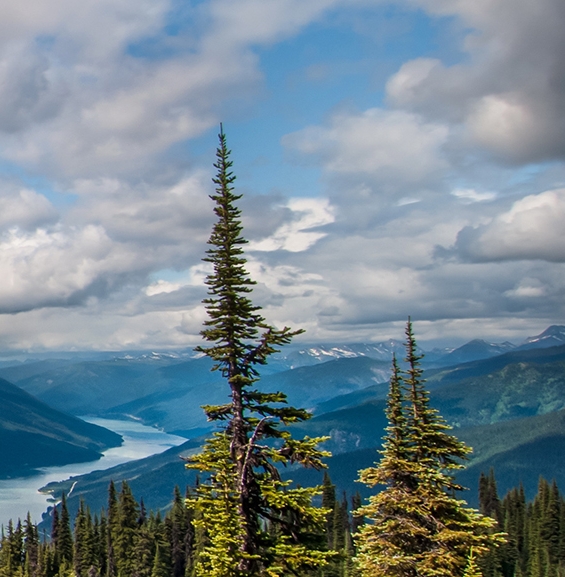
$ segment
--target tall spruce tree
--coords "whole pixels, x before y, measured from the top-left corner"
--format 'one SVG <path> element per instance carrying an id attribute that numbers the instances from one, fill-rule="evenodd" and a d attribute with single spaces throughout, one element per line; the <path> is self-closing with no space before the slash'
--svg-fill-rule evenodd
<path id="1" fill-rule="evenodd" d="M 476 556 L 486 552 L 490 546 L 502 541 L 502 535 L 489 532 L 495 521 L 467 507 L 465 502 L 456 498 L 453 493 L 461 488 L 453 479 L 453 471 L 461 467 L 460 461 L 470 450 L 448 431 L 449 427 L 429 402 L 429 394 L 425 388 L 410 319 L 406 328 L 406 353 L 407 370 L 401 372 L 394 358 L 386 413 L 389 422 L 384 439 L 381 462 L 360 472 L 360 480 L 369 486 L 384 485 L 384 490 L 370 497 L 370 502 L 360 510 L 369 522 L 361 527 L 357 535 L 357 562 L 362 575 L 374 577 L 450 577 L 463 575 L 472 548 Z"/>
<path id="2" fill-rule="evenodd" d="M 197 574 L 215 577 L 267 575 L 273 576 L 299 572 L 323 565 L 328 554 L 323 552 L 325 512 L 311 505 L 312 498 L 320 491 L 310 488 L 293 488 L 281 478 L 277 466 L 296 463 L 317 468 L 323 468 L 322 458 L 327 454 L 318 448 L 319 439 L 293 439 L 285 425 L 309 419 L 309 411 L 289 406 L 285 395 L 280 392 L 266 393 L 255 389 L 260 366 L 266 364 L 268 357 L 302 331 L 293 331 L 286 327 L 280 330 L 268 325 L 250 298 L 254 282 L 247 273 L 243 247 L 247 242 L 242 235 L 241 212 L 235 203 L 242 197 L 233 192 L 234 176 L 224 133 L 221 128 L 217 153 L 214 202 L 217 220 L 211 234 L 205 259 L 214 269 L 206 280 L 209 296 L 204 302 L 209 316 L 201 335 L 211 345 L 198 348 L 215 362 L 213 370 L 219 370 L 229 385 L 230 401 L 224 405 L 203 407 L 209 420 L 218 422 L 223 426 L 205 445 L 202 453 L 191 459 L 188 466 L 209 474 L 198 486 L 193 504 L 198 514 L 196 524 L 206 534 L 206 543 L 200 553 Z"/>

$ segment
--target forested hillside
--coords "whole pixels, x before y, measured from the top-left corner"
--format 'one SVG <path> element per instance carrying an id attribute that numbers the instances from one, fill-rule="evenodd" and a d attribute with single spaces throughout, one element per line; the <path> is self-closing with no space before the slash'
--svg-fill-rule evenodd
<path id="1" fill-rule="evenodd" d="M 88 423 L 70 415 L 58 411 L 39 401 L 19 388 L 0 378 L 0 478 L 30 475 L 39 467 L 61 465 L 76 462 L 92 461 L 98 459 L 104 449 L 121 445 L 122 440 L 120 436 L 104 428 Z"/>

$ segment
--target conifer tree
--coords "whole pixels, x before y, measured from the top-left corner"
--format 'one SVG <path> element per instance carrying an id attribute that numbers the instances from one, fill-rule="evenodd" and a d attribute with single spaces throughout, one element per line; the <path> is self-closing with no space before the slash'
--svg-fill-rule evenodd
<path id="1" fill-rule="evenodd" d="M 127 482 L 123 480 L 118 500 L 118 532 L 114 539 L 114 551 L 116 567 L 118 576 L 132 575 L 135 562 L 134 554 L 139 515 L 138 506 L 133 496 L 130 488 Z"/>
<path id="2" fill-rule="evenodd" d="M 107 536 L 107 556 L 106 577 L 117 577 L 115 544 L 119 537 L 119 516 L 117 496 L 114 482 L 111 480 L 109 484 L 108 495 Z"/>
<path id="3" fill-rule="evenodd" d="M 281 575 L 324 564 L 327 555 L 314 543 L 315 537 L 322 535 L 325 518 L 324 511 L 311 505 L 311 498 L 319 492 L 315 489 L 293 488 L 281 479 L 276 465 L 295 463 L 322 469 L 325 453 L 316 447 L 320 439 L 295 440 L 284 426 L 310 418 L 308 411 L 288 406 L 285 394 L 260 392 L 254 387 L 259 378 L 259 369 L 277 349 L 302 331 L 293 331 L 289 328 L 277 329 L 269 325 L 249 297 L 255 283 L 248 275 L 243 247 L 247 242 L 242 235 L 241 212 L 235 203 L 242 197 L 233 192 L 234 176 L 224 133 L 221 128 L 216 159 L 216 194 L 211 195 L 217 220 L 211 234 L 205 261 L 212 265 L 213 272 L 207 277 L 208 297 L 204 301 L 209 316 L 201 335 L 211 345 L 198 348 L 215 362 L 214 369 L 221 372 L 229 387 L 230 403 L 204 407 L 208 419 L 224 425 L 205 445 L 202 453 L 191 459 L 189 466 L 210 475 L 199 485 L 194 507 L 202 513 L 195 523 L 205 533 L 208 541 L 200 555 L 200 574 L 209 576 L 256 575 Z"/>
<path id="4" fill-rule="evenodd" d="M 394 358 L 386 412 L 389 423 L 384 440 L 380 464 L 360 472 L 360 480 L 369 486 L 384 485 L 384 490 L 370 498 L 369 504 L 360 510 L 370 522 L 362 527 L 357 535 L 357 562 L 363 576 L 376 577 L 451 577 L 463 574 L 471 547 L 479 555 L 487 551 L 489 546 L 502 540 L 501 535 L 488 533 L 495 521 L 467 507 L 465 502 L 455 498 L 454 491 L 461 488 L 453 479 L 453 471 L 461 467 L 459 463 L 470 450 L 448 431 L 450 427 L 430 405 L 429 394 L 425 388 L 410 319 L 406 328 L 407 371 L 401 372 Z"/>
<path id="5" fill-rule="evenodd" d="M 332 482 L 330 477 L 327 471 L 324 471 L 324 474 L 322 484 L 322 507 L 328 511 L 326 518 L 326 535 L 328 548 L 332 548 L 333 534 L 333 522 L 334 510 L 336 502 L 335 486 Z"/>
<path id="6" fill-rule="evenodd" d="M 73 560 L 75 575 L 78 577 L 87 577 L 89 570 L 96 562 L 94 554 L 94 539 L 92 521 L 90 513 L 85 506 L 84 501 L 81 499 L 75 520 L 74 529 L 74 556 Z"/>
<path id="7" fill-rule="evenodd" d="M 351 498 L 352 508 L 352 533 L 356 533 L 364 523 L 364 517 L 359 511 L 362 505 L 362 499 L 360 493 L 356 492 Z"/>
<path id="8" fill-rule="evenodd" d="M 59 563 L 68 569 L 72 566 L 73 558 L 73 540 L 70 523 L 70 516 L 68 511 L 65 493 L 62 493 L 60 514 L 58 518 L 57 535 L 57 540 L 55 544 L 58 557 Z"/>
<path id="9" fill-rule="evenodd" d="M 37 528 L 32 522 L 30 513 L 28 512 L 25 522 L 24 529 L 24 551 L 26 558 L 26 569 L 25 573 L 27 577 L 36 577 L 39 572 L 39 538 Z"/>
<path id="10" fill-rule="evenodd" d="M 463 577 L 484 577 L 478 565 L 477 564 L 475 556 L 472 548 L 471 548 L 468 556 L 468 560 L 467 565 L 463 574 Z"/>
<path id="11" fill-rule="evenodd" d="M 107 570 L 107 524 L 104 510 L 102 510 L 99 518 L 96 514 L 94 518 L 93 531 L 94 544 L 93 549 L 93 554 L 96 561 L 96 567 L 98 568 L 98 572 L 101 577 L 105 577 Z"/>

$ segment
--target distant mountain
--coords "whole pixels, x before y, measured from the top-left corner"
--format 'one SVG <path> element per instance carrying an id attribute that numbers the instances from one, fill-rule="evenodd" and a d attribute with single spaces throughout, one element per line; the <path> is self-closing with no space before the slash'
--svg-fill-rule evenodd
<path id="1" fill-rule="evenodd" d="M 526 349 L 551 347 L 565 344 L 565 326 L 557 325 L 553 325 L 549 327 L 539 335 L 527 338 L 518 348 L 522 350 Z"/>
<path id="2" fill-rule="evenodd" d="M 169 391 L 178 387 L 188 389 L 193 381 L 201 382 L 204 374 L 208 380 L 212 363 L 206 358 L 182 362 L 178 359 L 156 362 L 154 358 L 145 359 L 117 358 L 112 360 L 96 361 L 86 361 L 74 364 L 66 364 L 26 377 L 23 367 L 4 369 L 0 374 L 9 374 L 14 378 L 17 385 L 42 400 L 59 409 L 78 415 L 93 415 L 104 416 L 107 410 L 157 392 Z"/>
<path id="3" fill-rule="evenodd" d="M 53 409 L 7 381 L 0 379 L 0 478 L 30 475 L 39 467 L 62 465 L 77 462 L 93 461 L 100 458 L 102 450 L 120 445 L 122 441 L 120 436 L 106 429 L 83 421 L 77 418 Z"/>
<path id="4" fill-rule="evenodd" d="M 516 351 L 488 359 L 441 369 L 433 369 L 424 373 L 431 395 L 432 403 L 449 422 L 457 427 L 469 427 L 548 413 L 565 408 L 565 346 L 542 349 Z M 300 426 L 309 434 L 318 434 L 325 428 L 339 430 L 342 438 L 347 438 L 351 435 L 360 435 L 356 447 L 360 448 L 373 445 L 375 438 L 373 423 L 380 421 L 387 392 L 387 383 L 381 383 L 325 401 L 316 407 L 314 418 Z M 332 444 L 332 450 L 342 451 L 341 446 Z M 339 422 L 341 429 L 336 429 L 335 424 Z M 346 444 L 343 449 L 350 450 L 350 446 Z"/>
<path id="5" fill-rule="evenodd" d="M 168 385 L 151 394 L 128 403 L 116 406 L 106 412 L 106 416 L 121 417 L 132 415 L 146 423 L 164 428 L 168 432 L 185 436 L 190 438 L 201 433 L 210 427 L 201 408 L 205 404 L 219 404 L 227 402 L 229 393 L 225 383 L 218 372 L 210 372 L 207 359 L 199 359 L 198 365 L 201 372 L 195 373 L 195 362 L 167 367 L 159 372 L 160 376 L 168 381 Z M 291 404 L 296 406 L 311 407 L 336 395 L 362 389 L 369 383 L 377 383 L 387 379 L 390 371 L 389 363 L 364 357 L 343 358 L 316 365 L 302 367 L 265 376 L 257 384 L 258 388 L 265 391 L 282 391 L 286 393 Z"/>
<path id="6" fill-rule="evenodd" d="M 560 487 L 565 484 L 565 410 L 548 414 L 476 427 L 454 430 L 455 434 L 474 450 L 466 467 L 457 473 L 457 480 L 469 490 L 460 495 L 474 507 L 478 507 L 478 482 L 481 472 L 487 472 L 494 467 L 500 497 L 504 496 L 508 491 L 522 483 L 530 500 L 536 493 L 540 475 L 549 480 L 556 479 Z M 359 470 L 373 465 L 379 458 L 378 451 L 384 431 L 380 429 L 381 438 L 373 445 L 336 454 L 327 461 L 332 482 L 341 490 L 346 490 L 350 496 L 358 491 L 365 497 L 372 493 L 367 487 L 356 482 Z M 320 483 L 322 479 L 322 472 L 297 468 L 288 474 L 294 481 L 305 486 Z M 375 423 L 377 429 L 381 424 Z"/>
<path id="7" fill-rule="evenodd" d="M 510 351 L 517 347 L 508 341 L 500 344 L 490 343 L 480 339 L 475 339 L 437 359 L 434 363 L 444 365 L 453 365 L 478 360 L 484 359 L 500 355 Z"/>
<path id="8" fill-rule="evenodd" d="M 404 354 L 404 344 L 400 341 L 389 339 L 388 341 L 371 344 L 362 343 L 340 344 L 324 344 L 307 347 L 292 351 L 286 354 L 283 352 L 282 356 L 288 364 L 289 369 L 313 365 L 344 358 L 348 358 L 365 357 L 390 363 L 393 353 L 400 355 Z"/>
<path id="9" fill-rule="evenodd" d="M 44 372 L 36 372 L 35 367 L 4 369 L 13 376 L 27 377 L 17 381 L 18 386 L 58 409 L 77 415 L 91 415 L 119 418 L 134 417 L 151 426 L 159 426 L 169 432 L 190 437 L 210 429 L 201 405 L 227 402 L 229 393 L 220 373 L 210 371 L 213 363 L 206 357 L 181 362 L 153 363 L 118 359 L 56 366 Z M 280 390 L 286 392 L 291 403 L 298 406 L 312 407 L 335 396 L 361 389 L 372 383 L 387 381 L 390 373 L 390 361 L 380 361 L 364 356 L 340 359 L 266 375 L 259 381 L 258 386 L 265 391 Z"/>

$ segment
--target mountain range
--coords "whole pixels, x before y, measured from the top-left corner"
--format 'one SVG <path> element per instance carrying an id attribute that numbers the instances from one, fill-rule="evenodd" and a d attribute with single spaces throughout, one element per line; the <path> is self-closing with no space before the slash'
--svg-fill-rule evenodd
<path id="1" fill-rule="evenodd" d="M 188 350 L 179 351 L 108 353 L 88 357 L 69 355 L 3 363 L 0 374 L 0 407 L 8 407 L 10 396 L 27 401 L 0 415 L 0 447 L 16 447 L 21 461 L 9 453 L 0 461 L 0 475 L 25 474 L 43 465 L 82 460 L 120 442 L 119 436 L 79 420 L 80 416 L 132 418 L 188 438 L 187 442 L 164 453 L 110 470 L 72 479 L 73 491 L 68 504 L 73 509 L 82 495 L 92 507 L 105 502 L 109 480 L 128 479 L 137 497 L 142 497 L 149 508 L 167 507 L 175 484 L 183 486 L 193 481 L 179 457 L 196 450 L 210 430 L 200 406 L 228 401 L 228 394 L 219 372 L 211 372 L 211 361 Z M 453 350 L 426 351 L 423 364 L 433 404 L 456 430 L 456 434 L 476 449 L 473 457 L 460 476 L 463 482 L 473 488 L 481 471 L 495 466 L 501 492 L 523 481 L 527 491 L 535 491 L 539 474 L 565 480 L 565 471 L 561 466 L 565 453 L 565 327 L 556 325 L 518 345 L 475 340 Z M 327 447 L 335 454 L 329 461 L 331 480 L 348 493 L 363 488 L 354 482 L 358 469 L 374 463 L 386 423 L 384 413 L 392 353 L 402 356 L 404 352 L 401 342 L 390 340 L 383 343 L 321 345 L 292 348 L 275 356 L 257 385 L 265 391 L 284 391 L 293 405 L 311 408 L 314 418 L 296 427 L 296 434 L 330 435 Z M 317 482 L 320 476 L 308 471 L 294 470 L 286 472 L 298 483 Z M 67 481 L 48 488 L 56 493 L 71 487 Z M 32 406 L 50 416 L 51 422 L 31 411 Z M 1 470 L 1 463 L 15 463 L 10 472 Z"/>

